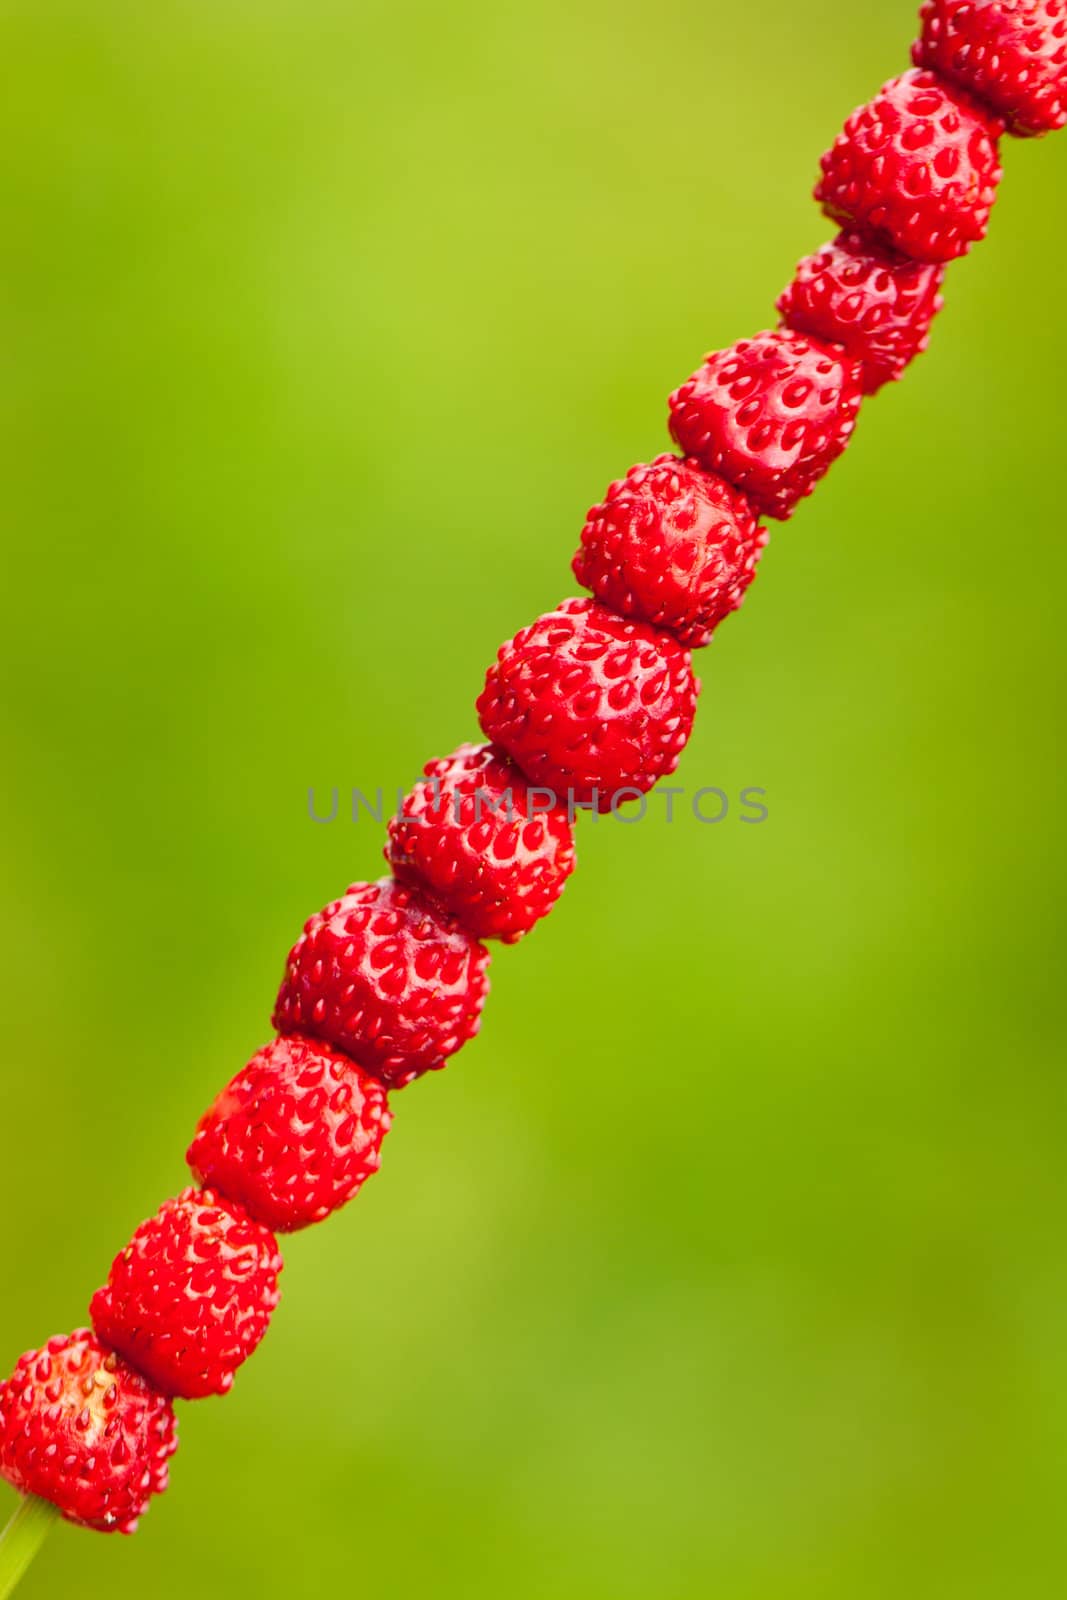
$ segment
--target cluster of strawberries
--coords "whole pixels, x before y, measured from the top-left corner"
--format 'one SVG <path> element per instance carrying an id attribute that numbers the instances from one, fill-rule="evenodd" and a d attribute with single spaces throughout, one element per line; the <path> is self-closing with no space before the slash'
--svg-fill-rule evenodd
<path id="1" fill-rule="evenodd" d="M 132 1531 L 153 1493 L 163 1490 L 176 1439 L 172 1400 L 225 1393 L 268 1327 L 282 1264 L 275 1236 L 317 1223 L 351 1199 L 377 1167 L 390 1118 L 387 1094 L 445 1062 L 476 1030 L 487 989 L 488 937 L 514 943 L 554 906 L 574 865 L 574 808 L 606 809 L 672 773 L 691 730 L 698 691 L 690 654 L 742 600 L 766 540 L 758 518 L 787 519 L 847 445 L 862 398 L 899 376 L 926 345 L 946 264 L 983 237 L 999 179 L 998 136 L 1040 134 L 1067 124 L 1067 0 L 926 0 L 912 69 L 851 116 L 823 163 L 816 198 L 845 231 L 802 264 L 778 303 L 782 325 L 711 356 L 670 399 L 670 429 L 682 452 L 633 468 L 588 515 L 573 571 L 595 598 L 567 600 L 502 646 L 476 707 L 486 740 L 432 764 L 389 827 L 390 879 L 356 885 L 310 920 L 291 952 L 272 1021 L 279 1034 L 233 1079 L 201 1121 L 187 1156 L 196 1182 L 135 1231 L 91 1305 L 92 1326 L 25 1355 L 0 1392 L 0 1471 L 17 1489 L 51 1499 L 69 1519 L 100 1530 Z"/>

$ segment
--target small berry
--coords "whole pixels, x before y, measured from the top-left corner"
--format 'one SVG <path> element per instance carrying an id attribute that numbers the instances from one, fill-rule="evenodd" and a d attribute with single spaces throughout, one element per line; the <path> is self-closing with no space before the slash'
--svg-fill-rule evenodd
<path id="1" fill-rule="evenodd" d="M 916 67 L 933 69 L 989 104 L 1007 123 L 1012 134 L 1034 137 L 1067 125 L 1067 0 L 926 0 L 921 10 L 922 34 L 912 49 Z"/>
<path id="2" fill-rule="evenodd" d="M 107 1284 L 93 1296 L 90 1313 L 97 1334 L 169 1396 L 191 1399 L 227 1392 L 233 1383 L 235 1369 L 251 1355 L 264 1335 L 279 1298 L 277 1280 L 282 1264 L 273 1235 L 235 1203 L 209 1190 L 188 1188 L 137 1229 L 129 1245 L 114 1260 Z"/>
<path id="3" fill-rule="evenodd" d="M 476 939 L 422 896 L 388 878 L 375 883 L 357 883 L 310 920 L 289 955 L 286 974 L 278 996 L 273 1021 L 279 1032 L 311 1035 L 344 1052 L 390 1088 L 400 1088 L 427 1071 L 439 1069 L 477 1031 L 487 989 L 488 952 Z"/>
<path id="4" fill-rule="evenodd" d="M 381 1143 L 392 1121 L 385 1088 L 352 1060 L 324 1044 L 294 1036 L 279 1036 L 258 1052 L 221 1093 L 201 1121 L 186 1158 L 199 1184 L 210 1186 L 238 1201 L 255 1220 L 276 1232 L 289 1233 L 319 1222 L 348 1202 L 379 1167 Z"/>
<path id="5" fill-rule="evenodd" d="M 51 1339 L 44 1348 L 24 1354 L 6 1384 L 0 1384 L 0 1474 L 21 1493 L 36 1495 L 53 1503 L 66 1519 L 101 1532 L 133 1533 L 153 1494 L 164 1493 L 168 1482 L 168 1460 L 177 1447 L 176 1422 L 170 1401 L 86 1329 Z"/>
<path id="6" fill-rule="evenodd" d="M 984 238 L 1001 174 L 997 141 L 1004 125 L 992 112 L 932 72 L 913 70 L 885 84 L 877 96 L 850 116 L 832 148 L 822 158 L 823 175 L 814 193 L 828 215 L 843 225 L 856 225 L 877 235 L 895 249 L 917 261 L 941 264 L 967 253 L 974 243 Z"/>
<path id="7" fill-rule="evenodd" d="M 843 451 L 853 431 L 861 399 L 860 364 L 840 349 L 787 329 L 761 333 L 707 357 L 702 367 L 670 397 L 671 432 L 684 451 L 709 472 L 717 473 L 744 493 L 760 513 L 785 521 Z"/>
<path id="8" fill-rule="evenodd" d="M 673 772 L 691 732 L 698 690 L 688 650 L 667 633 L 640 622 L 624 620 L 590 599 L 569 599 L 502 645 L 476 706 L 486 737 L 503 747 L 532 783 L 543 786 L 571 806 L 589 806 L 601 811 L 648 792 L 659 779 Z"/>
<path id="9" fill-rule="evenodd" d="M 914 262 L 857 231 L 847 231 L 799 263 L 795 278 L 776 302 L 784 323 L 793 329 L 842 346 L 863 365 L 862 392 L 872 395 L 888 381 L 900 379 L 909 363 L 928 346 L 931 321 L 944 304 L 939 292 L 946 269 L 942 266 Z"/>
<path id="10" fill-rule="evenodd" d="M 624 479 L 611 483 L 603 502 L 590 510 L 572 566 L 576 577 L 604 605 L 621 614 L 666 629 L 691 649 L 706 646 L 716 626 L 740 605 L 768 538 L 745 496 L 718 477 L 704 472 L 696 462 L 665 453 L 649 464 L 632 467 Z"/>
<path id="11" fill-rule="evenodd" d="M 575 864 L 573 832 L 566 806 L 530 792 L 522 773 L 503 752 L 490 745 L 464 745 L 451 756 L 426 765 L 427 782 L 417 785 L 389 825 L 389 843 L 385 852 L 398 879 L 420 886 L 479 939 L 498 938 L 513 944 L 555 905 Z"/>

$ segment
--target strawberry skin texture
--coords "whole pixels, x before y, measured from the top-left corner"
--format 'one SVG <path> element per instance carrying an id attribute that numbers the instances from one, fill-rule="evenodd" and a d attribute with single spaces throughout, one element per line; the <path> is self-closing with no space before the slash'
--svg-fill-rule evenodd
<path id="1" fill-rule="evenodd" d="M 1010 132 L 1022 137 L 1043 135 L 1067 125 L 1067 0 L 926 0 L 921 11 L 922 32 L 911 53 L 917 67 L 935 70 L 988 104 L 1007 124 Z"/>
<path id="2" fill-rule="evenodd" d="M 573 829 L 565 806 L 558 803 L 546 808 L 532 800 L 523 774 L 502 751 L 490 745 L 465 745 L 448 757 L 425 766 L 427 782 L 417 785 L 404 801 L 399 815 L 390 821 L 386 857 L 398 879 L 421 887 L 479 939 L 496 938 L 510 944 L 522 938 L 556 903 L 575 864 Z"/>
<path id="3" fill-rule="evenodd" d="M 21 1493 L 36 1495 L 53 1503 L 68 1521 L 102 1532 L 133 1533 L 152 1496 L 166 1491 L 169 1459 L 177 1448 L 176 1422 L 170 1401 L 89 1331 L 82 1329 L 52 1339 L 41 1349 L 23 1355 L 10 1378 L 0 1388 L 0 1474 Z"/>
<path id="4" fill-rule="evenodd" d="M 689 648 L 706 647 L 716 626 L 741 604 L 768 538 L 747 498 L 721 478 L 703 471 L 698 462 L 663 453 L 648 465 L 638 465 L 609 487 L 603 501 L 589 512 L 572 566 L 576 579 L 604 605 L 622 615 L 665 629 Z"/>
<path id="5" fill-rule="evenodd" d="M 310 920 L 291 951 L 272 1020 L 279 1032 L 311 1035 L 350 1056 L 389 1088 L 401 1088 L 426 1072 L 437 1069 L 477 1032 L 488 987 L 488 951 L 469 933 L 420 894 L 387 878 L 374 883 L 357 883 Z"/>
<path id="6" fill-rule="evenodd" d="M 692 672 L 690 652 L 668 633 L 643 623 L 622 618 L 590 599 L 568 599 L 501 646 L 476 706 L 485 736 L 505 749 L 531 782 L 573 805 L 608 811 L 622 790 L 637 798 L 674 770 L 691 732 L 699 686 Z"/>
<path id="7" fill-rule="evenodd" d="M 391 1123 L 386 1088 L 346 1056 L 315 1040 L 280 1035 L 257 1053 L 223 1090 L 201 1121 L 186 1158 L 196 1180 L 238 1201 L 253 1219 L 277 1233 L 289 1233 L 320 1222 L 353 1198 L 367 1178 L 379 1170 L 381 1143 Z"/>
<path id="8" fill-rule="evenodd" d="M 851 114 L 842 133 L 822 159 L 822 176 L 814 193 L 827 215 L 843 225 L 857 225 L 913 260 L 941 264 L 963 255 L 985 235 L 1001 174 L 997 144 L 1004 124 L 993 112 L 934 73 L 915 69 L 885 84 L 877 97 Z"/>
<path id="9" fill-rule="evenodd" d="M 910 362 L 928 347 L 931 320 L 944 306 L 940 289 L 946 272 L 944 266 L 916 262 L 851 229 L 800 262 L 795 277 L 776 303 L 785 326 L 841 347 L 862 364 L 862 388 L 865 395 L 875 394 L 885 383 L 900 379 Z"/>
<path id="10" fill-rule="evenodd" d="M 259 1345 L 279 1300 L 277 1279 L 283 1264 L 272 1233 L 247 1215 L 241 1206 L 211 1191 L 188 1188 L 137 1229 L 129 1245 L 115 1258 L 107 1283 L 94 1297 L 89 1311 L 98 1337 L 136 1367 L 165 1395 L 190 1399 L 227 1393 L 233 1383 L 235 1371 Z"/>
<path id="11" fill-rule="evenodd" d="M 854 428 L 862 396 L 860 364 L 839 347 L 824 344 L 808 335 L 781 329 L 762 333 L 708 356 L 696 373 L 670 397 L 670 429 L 682 449 L 708 472 L 719 474 L 747 496 L 759 513 L 786 521 L 846 447 Z"/>

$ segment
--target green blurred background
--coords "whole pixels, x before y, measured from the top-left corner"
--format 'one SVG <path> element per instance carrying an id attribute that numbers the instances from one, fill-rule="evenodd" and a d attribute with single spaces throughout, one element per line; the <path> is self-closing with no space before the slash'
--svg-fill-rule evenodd
<path id="1" fill-rule="evenodd" d="M 768 790 L 767 823 L 583 825 L 578 873 L 559 912 L 519 950 L 498 953 L 482 1037 L 445 1072 L 399 1096 L 381 1177 L 333 1224 L 292 1239 L 274 1333 L 227 1400 L 184 1409 L 172 1489 L 131 1542 L 59 1529 L 24 1586 L 32 1597 L 328 1594 L 764 1600 L 1046 1599 L 1067 1585 L 1067 1322 L 1062 989 L 1063 439 L 1067 138 L 1011 147 L 992 239 L 952 273 L 930 355 L 862 416 L 854 450 L 771 546 L 750 601 L 702 659 L 703 709 L 679 782 Z M 216 1089 L 264 1039 L 283 956 L 302 921 L 351 879 L 381 873 L 378 826 L 309 822 L 307 788 L 395 786 L 476 730 L 471 704 L 498 641 L 575 587 L 567 566 L 585 510 L 614 475 L 666 445 L 664 397 L 706 351 L 766 325 L 796 258 L 828 235 L 809 198 L 818 156 L 849 109 L 907 61 L 911 4 L 548 0 L 534 9 L 274 0 L 8 2 L 0 6 L 5 574 L 2 859 L 5 877 L 1 1361 L 79 1321 L 116 1248 L 182 1177 L 187 1137 Z"/>

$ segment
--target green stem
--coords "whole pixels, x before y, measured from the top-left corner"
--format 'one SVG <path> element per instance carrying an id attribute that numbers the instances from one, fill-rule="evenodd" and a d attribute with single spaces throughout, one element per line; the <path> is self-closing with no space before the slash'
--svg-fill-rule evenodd
<path id="1" fill-rule="evenodd" d="M 0 1536 L 0 1600 L 5 1600 L 14 1590 L 37 1554 L 58 1515 L 57 1510 L 51 1503 L 33 1496 L 28 1496 L 23 1499 Z"/>

